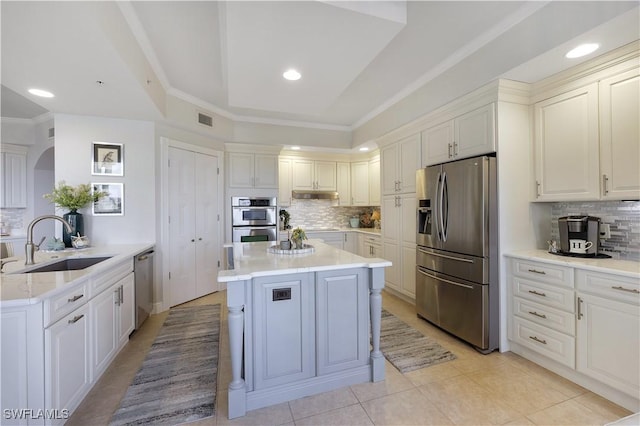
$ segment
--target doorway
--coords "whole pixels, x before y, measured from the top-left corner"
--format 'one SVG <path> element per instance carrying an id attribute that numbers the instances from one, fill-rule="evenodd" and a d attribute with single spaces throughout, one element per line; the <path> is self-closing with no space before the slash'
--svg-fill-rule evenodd
<path id="1" fill-rule="evenodd" d="M 54 204 L 43 198 L 44 194 L 51 193 L 55 186 L 55 163 L 54 156 L 55 148 L 51 147 L 44 151 L 38 159 L 34 167 L 34 178 L 33 207 L 34 205 L 33 217 L 37 217 L 43 215 L 54 215 L 56 211 Z M 55 222 L 50 220 L 40 222 L 38 226 L 33 228 L 33 241 L 36 243 L 40 241 L 42 237 L 51 238 L 55 235 Z M 46 241 L 42 247 L 46 247 Z"/>

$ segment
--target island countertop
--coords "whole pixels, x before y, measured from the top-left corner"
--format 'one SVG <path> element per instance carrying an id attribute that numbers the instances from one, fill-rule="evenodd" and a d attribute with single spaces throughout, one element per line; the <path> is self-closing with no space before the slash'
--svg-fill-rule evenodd
<path id="1" fill-rule="evenodd" d="M 92 275 L 102 273 L 114 265 L 124 260 L 153 247 L 154 243 L 108 245 L 97 247 L 92 247 L 81 249 L 68 249 L 61 251 L 39 251 L 35 253 L 35 259 L 36 265 L 30 265 L 29 269 L 47 264 L 67 258 L 112 256 L 111 258 L 84 269 L 67 271 L 30 273 L 18 273 L 26 268 L 25 263 L 25 256 L 14 256 L 18 261 L 5 264 L 1 275 L 0 294 L 0 306 L 16 306 L 37 303 L 64 290 L 69 286 L 79 282 Z"/>
<path id="2" fill-rule="evenodd" d="M 279 275 L 290 273 L 313 272 L 360 267 L 378 268 L 392 266 L 391 261 L 377 258 L 365 258 L 339 249 L 318 240 L 311 239 L 304 242 L 314 247 L 314 252 L 298 254 L 276 254 L 268 252 L 268 248 L 276 242 L 236 243 L 231 244 L 233 248 L 234 269 L 221 271 L 218 275 L 218 282 L 244 281 L 261 276 Z"/>

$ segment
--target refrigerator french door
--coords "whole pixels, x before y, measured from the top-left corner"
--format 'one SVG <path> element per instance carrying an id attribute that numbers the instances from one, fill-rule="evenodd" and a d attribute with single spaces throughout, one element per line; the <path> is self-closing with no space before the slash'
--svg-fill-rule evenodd
<path id="1" fill-rule="evenodd" d="M 419 316 L 470 343 L 482 352 L 489 352 L 497 348 L 498 336 L 497 229 L 496 170 L 496 157 L 482 156 L 429 167 L 417 171 L 416 177 L 417 191 L 417 232 L 416 309 Z"/>

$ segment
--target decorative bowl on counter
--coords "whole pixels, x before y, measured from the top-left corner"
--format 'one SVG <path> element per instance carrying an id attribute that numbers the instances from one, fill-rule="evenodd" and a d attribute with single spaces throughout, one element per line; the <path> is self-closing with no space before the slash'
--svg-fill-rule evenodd
<path id="1" fill-rule="evenodd" d="M 72 246 L 77 249 L 81 248 L 85 248 L 89 246 L 89 240 L 87 236 L 71 236 L 71 238 Z"/>
<path id="2" fill-rule="evenodd" d="M 279 244 L 275 244 L 267 248 L 267 252 L 275 254 L 292 255 L 312 253 L 315 252 L 314 246 L 307 244 L 303 244 L 302 248 L 298 249 L 294 248 L 288 249 L 282 249 Z"/>

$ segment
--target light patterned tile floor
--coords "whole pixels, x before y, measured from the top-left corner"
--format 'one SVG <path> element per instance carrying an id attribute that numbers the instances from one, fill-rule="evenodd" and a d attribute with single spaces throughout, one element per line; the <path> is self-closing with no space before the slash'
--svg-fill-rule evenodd
<path id="1" fill-rule="evenodd" d="M 227 387 L 230 381 L 230 363 L 226 309 L 222 310 L 220 354 L 216 416 L 189 424 L 214 426 L 229 425 L 494 425 L 601 425 L 631 414 L 629 411 L 511 352 L 482 355 L 466 344 L 416 317 L 413 306 L 384 292 L 383 307 L 457 355 L 457 360 L 402 374 L 386 361 L 386 381 L 379 383 L 364 383 L 248 412 L 245 417 L 231 420 L 227 418 Z M 140 330 L 133 335 L 128 343 L 69 420 L 67 425 L 106 425 L 142 362 L 168 312 L 151 316 Z M 226 292 L 222 291 L 190 302 L 182 306 L 220 303 L 226 307 Z"/>

